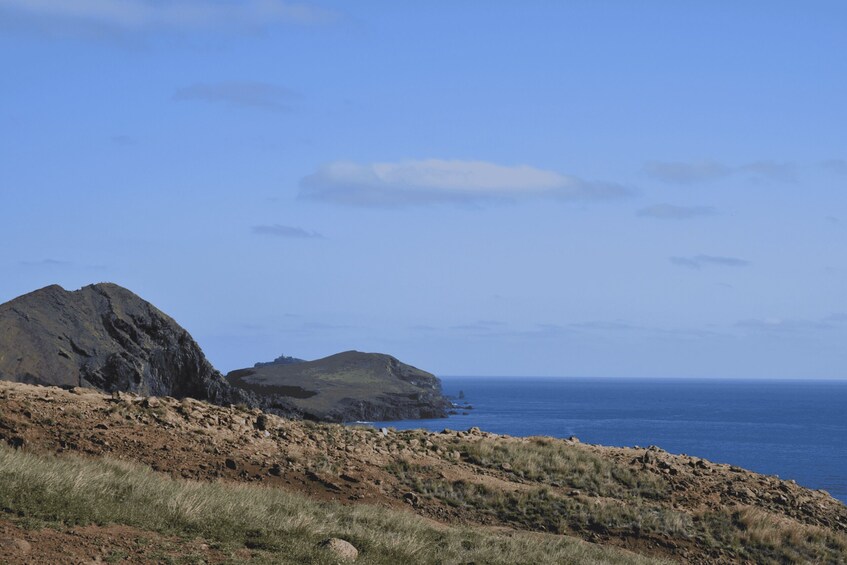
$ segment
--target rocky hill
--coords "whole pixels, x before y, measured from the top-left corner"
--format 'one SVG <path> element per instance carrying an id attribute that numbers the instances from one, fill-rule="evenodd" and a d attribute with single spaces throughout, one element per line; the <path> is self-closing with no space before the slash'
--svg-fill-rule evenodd
<path id="1" fill-rule="evenodd" d="M 185 329 L 155 307 L 130 291 L 115 284 L 102 283 L 87 286 L 77 291 L 67 291 L 57 285 L 48 286 L 0 305 L 0 380 L 46 385 L 91 387 L 106 392 L 127 391 L 145 395 L 189 397 L 220 403 L 250 402 L 250 395 L 229 385 L 207 360 L 200 348 Z"/>
<path id="2" fill-rule="evenodd" d="M 258 395 L 266 406 L 272 407 L 279 403 L 292 406 L 309 419 L 335 422 L 410 419 L 445 417 L 451 404 L 441 393 L 440 381 L 433 375 L 404 363 L 389 355 L 348 351 L 313 361 L 292 361 L 269 363 L 258 363 L 253 367 L 230 372 L 226 377 L 230 384 Z"/>
<path id="3" fill-rule="evenodd" d="M 450 404 L 441 394 L 438 378 L 383 354 L 347 352 L 310 362 L 283 356 L 270 363 L 257 363 L 255 367 L 232 372 L 225 378 L 211 365 L 189 333 L 166 314 L 127 289 L 111 283 L 100 283 L 69 292 L 54 284 L 0 305 L 0 380 L 65 387 L 88 387 L 107 392 L 131 392 L 148 396 L 188 397 L 220 404 L 243 404 L 288 417 L 330 421 L 408 419 L 445 416 Z"/>
<path id="4" fill-rule="evenodd" d="M 166 562 L 145 557 L 144 549 L 125 547 L 128 537 L 95 527 L 63 534 L 65 525 L 124 525 L 170 533 L 176 510 L 185 506 L 183 555 L 178 540 L 169 540 L 175 562 L 298 562 L 288 555 L 290 540 L 303 535 L 305 516 L 314 514 L 309 527 L 331 536 L 361 519 L 336 520 L 347 511 L 331 504 L 356 507 L 372 516 L 394 509 L 421 516 L 436 527 L 432 530 L 400 533 L 407 520 L 398 513 L 363 531 L 347 533 L 361 551 L 361 563 L 515 563 L 614 563 L 671 562 L 697 564 L 844 563 L 847 552 L 847 507 L 822 491 L 811 490 L 785 480 L 690 456 L 670 454 L 659 448 L 613 448 L 543 437 L 516 438 L 472 430 L 440 432 L 382 430 L 283 419 L 254 409 L 215 406 L 190 399 L 149 398 L 131 394 L 106 395 L 90 389 L 66 390 L 0 382 L 0 441 L 19 450 L 0 449 L 0 534 L 7 530 L 21 543 L 4 546 L 0 535 L 0 561 L 12 563 L 57 562 L 41 557 L 61 534 L 64 552 L 105 551 L 129 553 L 128 563 Z M 292 508 L 239 506 L 240 511 L 217 525 L 191 521 L 204 511 L 212 521 L 224 484 L 261 483 L 255 504 L 279 492 L 298 493 L 322 504 L 315 509 L 300 501 Z M 114 487 L 96 487 L 83 505 L 85 475 L 72 475 L 64 490 L 50 484 L 61 470 L 45 462 L 26 461 L 12 468 L 11 452 L 37 455 L 56 454 L 70 466 L 79 466 L 77 455 L 104 462 L 93 478 L 114 474 Z M 155 495 L 135 492 L 155 480 L 146 474 L 129 488 L 130 470 L 122 461 L 139 462 L 166 476 L 191 479 L 180 494 L 159 502 Z M 540 549 L 576 538 L 587 541 L 586 549 L 610 549 L 603 558 L 594 551 L 566 559 Z M 455 528 L 495 538 L 449 542 L 443 535 Z M 213 536 L 232 542 L 232 531 L 246 530 L 231 558 L 213 555 L 228 548 Z M 59 520 L 59 530 L 19 529 L 16 524 L 49 524 Z M 169 517 L 162 522 L 155 513 L 140 521 L 152 503 Z M 113 515 L 109 520 L 90 509 L 95 502 Z M 154 533 L 133 531 L 134 539 L 157 539 Z M 244 501 L 250 492 L 233 489 L 230 495 Z M 53 498 L 61 494 L 77 502 L 75 507 Z M 299 562 L 336 562 L 304 557 Z M 201 492 L 203 483 L 211 487 L 209 498 Z M 85 536 L 99 535 L 96 548 Z M 268 519 L 268 511 L 282 512 L 277 519 Z M 177 487 L 156 481 L 156 489 Z M 479 554 L 490 545 L 494 553 Z"/>

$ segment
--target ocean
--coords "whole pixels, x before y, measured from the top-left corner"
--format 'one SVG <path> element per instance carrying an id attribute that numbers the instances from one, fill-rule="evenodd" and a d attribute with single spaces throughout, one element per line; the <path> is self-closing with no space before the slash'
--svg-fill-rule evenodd
<path id="1" fill-rule="evenodd" d="M 400 429 L 421 428 L 438 432 L 445 428 L 461 430 L 476 426 L 486 431 L 517 436 L 544 435 L 558 437 L 577 436 L 582 442 L 615 446 L 656 445 L 672 453 L 683 453 L 795 481 L 806 487 L 825 490 L 847 504 L 847 381 L 704 380 L 672 379 L 615 379 L 512 377 L 442 377 L 444 392 L 460 405 L 458 414 L 445 419 L 393 421 L 377 425 Z M 466 401 L 473 409 L 460 408 Z"/>

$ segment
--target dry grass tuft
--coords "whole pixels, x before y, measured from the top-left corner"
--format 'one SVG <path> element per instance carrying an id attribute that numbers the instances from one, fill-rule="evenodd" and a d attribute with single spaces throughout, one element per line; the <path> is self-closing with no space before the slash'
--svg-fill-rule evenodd
<path id="1" fill-rule="evenodd" d="M 54 525 L 121 524 L 187 538 L 201 537 L 221 547 L 248 547 L 259 551 L 267 563 L 329 563 L 332 559 L 317 547 L 320 540 L 336 536 L 352 542 L 362 552 L 359 562 L 378 564 L 413 563 L 622 563 L 643 564 L 656 562 L 616 549 L 588 544 L 572 538 L 540 534 L 451 527 L 437 528 L 413 514 L 361 504 L 350 506 L 319 502 L 277 489 L 221 483 L 203 483 L 173 480 L 135 464 L 102 459 L 88 460 L 72 457 L 42 457 L 0 447 L 0 507 L 7 516 L 16 516 L 34 526 Z"/>

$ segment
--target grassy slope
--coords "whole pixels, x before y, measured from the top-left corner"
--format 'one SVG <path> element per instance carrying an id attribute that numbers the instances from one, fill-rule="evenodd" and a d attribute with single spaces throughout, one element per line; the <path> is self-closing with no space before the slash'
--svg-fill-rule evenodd
<path id="1" fill-rule="evenodd" d="M 25 517 L 30 525 L 122 524 L 164 534 L 193 538 L 200 536 L 220 548 L 249 547 L 260 550 L 258 562 L 279 563 L 330 563 L 335 561 L 318 545 L 321 540 L 334 536 L 350 540 L 361 552 L 358 562 L 379 564 L 414 563 L 621 563 L 646 564 L 654 561 L 612 548 L 601 547 L 567 537 L 533 533 L 437 526 L 410 513 L 361 504 L 352 506 L 318 502 L 283 490 L 222 483 L 204 483 L 173 480 L 139 465 L 105 459 L 89 460 L 73 457 L 38 456 L 1 447 L 0 458 L 0 515 Z"/>
<path id="2" fill-rule="evenodd" d="M 236 407 L 224 408 L 195 401 L 139 398 L 129 394 L 116 399 L 86 389 L 67 391 L 0 382 L 0 440 L 23 446 L 28 453 L 64 452 L 142 462 L 172 476 L 271 485 L 258 492 L 285 498 L 292 489 L 312 496 L 308 505 L 336 518 L 316 517 L 311 542 L 336 530 L 360 537 L 345 524 L 346 517 L 374 511 L 373 504 L 399 506 L 443 523 L 434 529 L 446 538 L 424 537 L 439 555 L 491 561 L 472 554 L 449 554 L 450 543 L 501 544 L 488 525 L 571 536 L 691 563 L 844 563 L 847 552 L 847 508 L 825 493 L 806 489 L 794 483 L 691 457 L 668 454 L 657 448 L 637 449 L 609 448 L 547 438 L 511 438 L 474 430 L 433 434 L 412 430 L 382 434 L 376 429 L 287 420 Z M 75 522 L 78 514 L 49 514 L 56 505 L 40 497 L 40 481 L 23 474 L 18 486 L 2 491 L 9 478 L 0 471 L 0 508 L 45 519 Z M 264 540 L 294 535 L 274 523 L 248 521 L 233 529 L 235 537 L 206 532 L 195 525 L 160 526 L 146 519 L 129 524 L 222 540 L 218 542 L 264 547 Z M 383 522 L 392 523 L 394 514 L 379 510 L 381 518 L 367 524 L 376 537 L 355 538 L 373 561 Z M 172 487 L 151 488 L 152 519 L 162 519 L 169 507 L 156 497 Z M 323 505 L 314 498 L 342 500 L 361 511 Z M 462 533 L 461 524 L 482 524 L 485 534 Z M 148 506 L 134 498 L 129 503 L 135 514 Z M 82 518 L 109 521 L 110 513 Z M 37 459 L 29 474 L 48 464 Z M 18 487 L 22 496 L 7 503 Z M 407 514 L 398 513 L 398 524 Z"/>
<path id="3" fill-rule="evenodd" d="M 401 459 L 387 468 L 413 491 L 429 498 L 441 500 L 454 507 L 471 508 L 522 529 L 560 533 L 578 531 L 623 532 L 640 537 L 665 536 L 680 543 L 696 540 L 699 547 L 720 552 L 732 551 L 732 561 L 764 563 L 847 563 L 847 536 L 827 528 L 799 523 L 754 507 L 723 506 L 691 512 L 674 509 L 670 501 L 670 488 L 658 476 L 643 472 L 639 473 L 589 451 L 582 451 L 550 438 L 538 437 L 516 442 L 489 438 L 460 440 L 456 446 L 468 461 L 481 468 L 502 470 L 519 480 L 535 483 L 529 488 L 510 492 L 466 481 L 452 481 L 432 472 L 425 466 Z M 563 496 L 550 486 L 571 488 L 576 496 Z"/>

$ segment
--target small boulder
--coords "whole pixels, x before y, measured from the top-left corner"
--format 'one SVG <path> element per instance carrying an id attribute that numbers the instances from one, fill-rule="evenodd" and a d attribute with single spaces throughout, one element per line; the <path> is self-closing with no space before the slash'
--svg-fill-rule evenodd
<path id="1" fill-rule="evenodd" d="M 235 461 L 231 458 L 227 458 L 225 461 L 225 465 L 228 469 L 235 470 L 237 469 L 237 465 Z"/>
<path id="2" fill-rule="evenodd" d="M 322 542 L 321 545 L 323 547 L 338 558 L 345 561 L 355 561 L 358 556 L 358 551 L 351 543 L 339 538 L 331 538 Z"/>
<path id="3" fill-rule="evenodd" d="M 18 538 L 0 538 L 0 547 L 7 547 L 17 552 L 17 553 L 26 555 L 30 553 L 32 549 L 31 544 L 25 540 Z"/>

